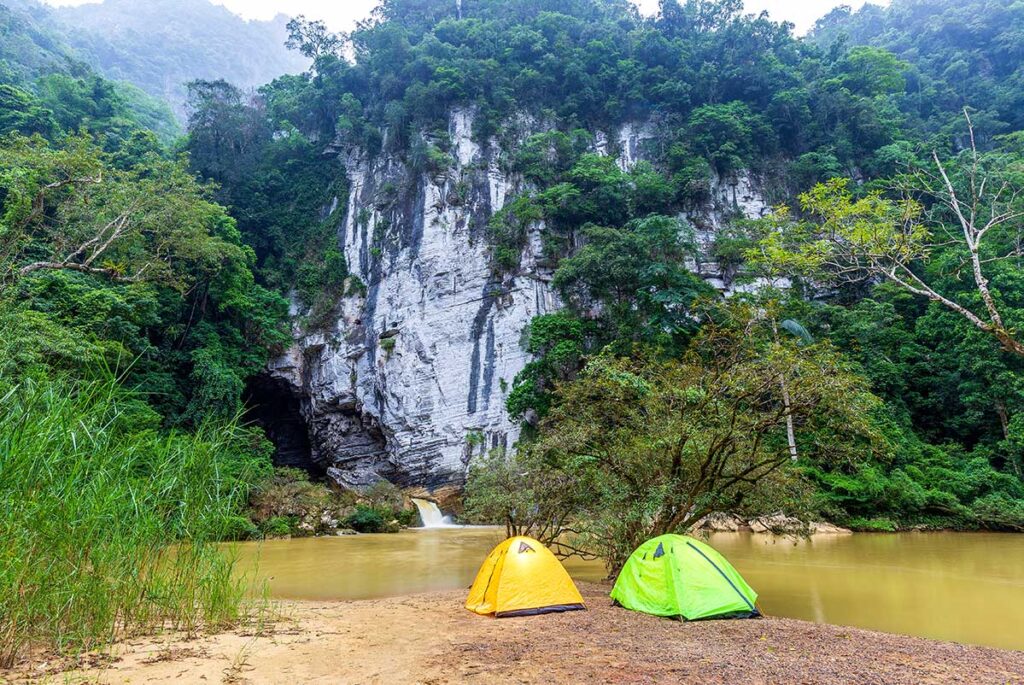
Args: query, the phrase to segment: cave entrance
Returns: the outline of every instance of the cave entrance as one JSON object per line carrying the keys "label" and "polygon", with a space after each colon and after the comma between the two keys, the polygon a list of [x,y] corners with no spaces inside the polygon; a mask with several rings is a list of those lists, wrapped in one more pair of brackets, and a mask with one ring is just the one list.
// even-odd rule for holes
{"label": "cave entrance", "polygon": [[289,382],[264,374],[250,379],[243,397],[247,408],[245,418],[248,423],[253,423],[263,428],[275,448],[273,462],[275,466],[301,469],[317,480],[325,475],[325,470],[314,462],[307,424],[301,410],[302,401]]}

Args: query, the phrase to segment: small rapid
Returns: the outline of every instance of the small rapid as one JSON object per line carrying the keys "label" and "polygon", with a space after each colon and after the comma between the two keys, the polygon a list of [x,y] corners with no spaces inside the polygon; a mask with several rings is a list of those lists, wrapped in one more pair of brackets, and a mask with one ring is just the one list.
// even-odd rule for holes
{"label": "small rapid", "polygon": [[437,528],[454,527],[455,525],[450,517],[444,515],[436,503],[431,501],[415,498],[412,501],[418,509],[423,524],[423,528]]}

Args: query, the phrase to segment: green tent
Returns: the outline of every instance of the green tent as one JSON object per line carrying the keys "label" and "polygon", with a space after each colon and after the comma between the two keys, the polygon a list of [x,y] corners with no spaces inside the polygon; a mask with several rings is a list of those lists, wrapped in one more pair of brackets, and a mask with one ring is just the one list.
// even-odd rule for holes
{"label": "green tent", "polygon": [[659,616],[679,617],[689,620],[720,618],[747,618],[761,615],[756,608],[757,594],[725,558],[710,546],[693,538],[671,534],[658,537],[643,543],[630,557],[619,575],[611,594],[616,603],[626,608]]}

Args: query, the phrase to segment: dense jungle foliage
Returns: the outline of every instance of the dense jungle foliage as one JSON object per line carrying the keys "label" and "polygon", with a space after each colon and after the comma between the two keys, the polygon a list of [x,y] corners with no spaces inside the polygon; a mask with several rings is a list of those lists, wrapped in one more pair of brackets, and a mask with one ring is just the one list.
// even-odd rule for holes
{"label": "dense jungle foliage", "polygon": [[[158,565],[162,548],[184,536],[201,543],[215,537],[295,531],[313,506],[330,509],[351,525],[377,530],[393,507],[391,491],[370,504],[339,500],[292,474],[271,472],[262,436],[237,426],[244,385],[289,338],[287,296],[295,296],[313,328],[328,319],[339,298],[364,293],[335,240],[348,186],[338,155],[356,150],[437,174],[453,165],[448,122],[453,107],[473,110],[477,142],[500,149],[505,170],[524,180],[524,191],[491,218],[486,232],[496,279],[516,279],[529,233],[542,227],[544,258],[566,309],[533,321],[523,339],[535,359],[509,387],[508,410],[527,427],[517,453],[490,455],[469,473],[468,511],[552,537],[572,521],[577,543],[617,564],[633,542],[658,531],[686,529],[698,515],[725,510],[753,514],[778,509],[876,531],[921,525],[1024,530],[1024,358],[1021,230],[1024,225],[1023,4],[1012,0],[895,0],[887,9],[836,10],[805,40],[766,16],[746,15],[739,0],[663,0],[657,17],[641,17],[628,0],[387,0],[348,37],[301,18],[289,23],[287,44],[313,66],[250,91],[187,66],[168,74],[150,46],[120,46],[111,59],[139,52],[140,64],[110,67],[93,41],[86,60],[33,2],[0,0],[0,394],[3,497],[27,504],[0,538],[64,554],[80,531],[43,525],[57,505],[47,491],[58,488],[92,535],[95,522],[125,515],[114,499],[136,498],[139,536],[110,527],[52,594],[25,594],[35,568],[0,557],[4,596],[28,598],[13,619],[0,620],[0,660],[12,660],[28,639],[80,647],[109,636],[113,618],[131,610],[139,629],[166,619],[188,622],[180,592],[154,573],[147,594],[107,591],[129,576],[113,557]],[[749,177],[779,209],[760,219],[729,215],[723,227],[708,226],[705,214],[717,181]],[[96,62],[152,92],[165,92],[155,79],[188,77],[188,134],[176,141],[172,111],[135,88],[96,74]],[[631,122],[655,131],[629,170],[599,151],[597,137]],[[211,560],[185,579],[210,590],[199,606],[211,620],[229,620],[237,605],[232,584],[203,580],[224,570]],[[726,300],[691,269],[715,261],[740,293]],[[209,505],[203,529],[189,529],[191,511]],[[240,516],[246,500],[256,505],[255,521]],[[63,481],[48,465],[71,465]],[[147,597],[169,597],[157,612]]]}

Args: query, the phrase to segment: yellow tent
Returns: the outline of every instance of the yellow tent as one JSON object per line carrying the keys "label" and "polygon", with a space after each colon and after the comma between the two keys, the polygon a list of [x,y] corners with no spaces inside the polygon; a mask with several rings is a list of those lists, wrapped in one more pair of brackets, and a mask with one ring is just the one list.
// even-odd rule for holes
{"label": "yellow tent", "polygon": [[493,614],[497,617],[506,617],[585,609],[582,597],[561,563],[544,545],[529,537],[513,537],[499,544],[488,556],[481,567],[471,588],[466,604],[466,609],[482,615]]}

